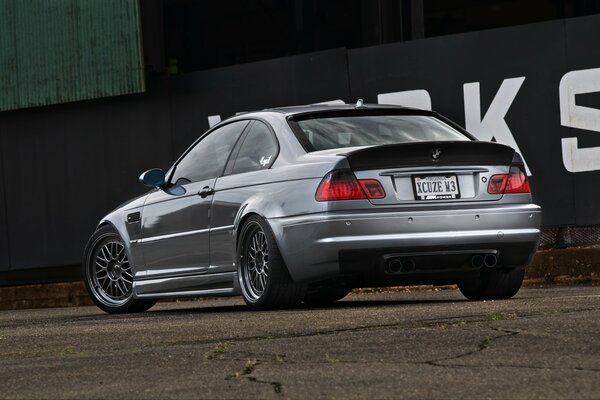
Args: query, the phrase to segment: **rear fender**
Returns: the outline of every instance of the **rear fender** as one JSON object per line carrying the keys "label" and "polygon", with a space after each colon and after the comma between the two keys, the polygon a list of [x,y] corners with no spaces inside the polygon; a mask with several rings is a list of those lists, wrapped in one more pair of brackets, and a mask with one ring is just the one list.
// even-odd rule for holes
{"label": "rear fender", "polygon": [[[240,237],[239,234],[244,223],[250,216],[257,215],[267,222],[273,234],[284,261],[287,265],[286,255],[283,246],[284,242],[284,234],[281,225],[275,222],[282,218],[296,215],[319,214],[326,210],[327,204],[317,202],[313,196],[303,196],[303,205],[298,205],[298,199],[289,198],[295,195],[293,191],[284,192],[279,195],[273,195],[267,192],[259,192],[247,199],[245,203],[241,205],[234,219],[233,236],[233,258],[237,267],[237,248]],[[315,193],[321,179],[298,180],[297,182],[302,186],[302,193],[310,192]],[[289,182],[281,184],[289,184]]]}

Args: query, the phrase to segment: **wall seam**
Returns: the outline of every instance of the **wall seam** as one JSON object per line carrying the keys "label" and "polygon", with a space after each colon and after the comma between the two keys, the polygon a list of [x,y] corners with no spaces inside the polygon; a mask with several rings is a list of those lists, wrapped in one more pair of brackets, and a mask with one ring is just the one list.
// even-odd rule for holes
{"label": "wall seam", "polygon": [[11,247],[9,232],[9,222],[8,205],[6,177],[6,170],[4,152],[3,146],[4,132],[2,128],[2,121],[0,118],[0,163],[1,163],[0,167],[2,187],[2,193],[4,204],[4,210],[6,226],[4,227],[6,238],[7,251],[8,267],[7,271],[12,270]]}

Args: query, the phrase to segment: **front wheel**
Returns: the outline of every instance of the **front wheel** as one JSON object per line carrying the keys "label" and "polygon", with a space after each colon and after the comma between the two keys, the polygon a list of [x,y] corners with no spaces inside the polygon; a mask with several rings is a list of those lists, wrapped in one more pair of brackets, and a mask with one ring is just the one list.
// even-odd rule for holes
{"label": "front wheel", "polygon": [[304,296],[306,285],[295,283],[289,274],[269,226],[263,219],[257,216],[251,216],[244,224],[240,232],[238,244],[238,275],[243,297],[246,303],[251,309],[258,310],[293,307],[300,303]]}
{"label": "front wheel", "polygon": [[468,280],[458,283],[458,287],[462,294],[470,300],[482,300],[505,299],[511,298],[518,292],[522,285],[525,272],[524,266],[510,270],[482,270],[478,278]]}
{"label": "front wheel", "polygon": [[83,272],[84,281],[89,294],[96,305],[105,312],[112,313],[142,312],[153,306],[157,300],[147,299],[134,299],[133,294],[133,274],[124,243],[115,230],[109,226],[103,226],[92,235],[84,251]]}

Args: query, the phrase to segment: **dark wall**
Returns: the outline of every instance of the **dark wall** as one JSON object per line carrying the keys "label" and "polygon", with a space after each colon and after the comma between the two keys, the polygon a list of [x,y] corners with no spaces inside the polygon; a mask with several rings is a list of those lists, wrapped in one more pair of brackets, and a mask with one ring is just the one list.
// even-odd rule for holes
{"label": "dark wall", "polygon": [[208,128],[207,119],[209,115],[219,115],[224,119],[238,112],[257,110],[277,106],[297,105],[336,99],[347,99],[349,95],[346,53],[345,48],[327,51],[217,69],[202,71],[177,77],[172,80],[172,105],[174,157],[179,155],[192,141]]}
{"label": "dark wall", "polygon": [[[161,77],[150,79],[147,94],[120,97],[10,112],[0,113],[0,139],[2,155],[0,171],[0,270],[17,270],[79,264],[85,243],[101,217],[124,201],[145,191],[137,180],[141,172],[152,167],[168,168],[177,156],[208,128],[208,115],[221,115],[223,119],[237,112],[281,105],[293,105],[348,97],[348,79],[345,49],[312,54],[200,72],[176,77]],[[6,223],[4,197],[10,219]]]}
{"label": "dark wall", "polygon": [[5,190],[9,218],[8,227],[11,270],[26,269],[37,267],[75,264],[79,261],[82,249],[99,218],[127,198],[140,193],[142,188],[135,182],[140,172],[154,165],[168,166],[171,143],[167,135],[170,125],[169,104],[159,96],[128,96],[102,101],[95,101],[5,113],[0,116],[0,127],[4,152]]}

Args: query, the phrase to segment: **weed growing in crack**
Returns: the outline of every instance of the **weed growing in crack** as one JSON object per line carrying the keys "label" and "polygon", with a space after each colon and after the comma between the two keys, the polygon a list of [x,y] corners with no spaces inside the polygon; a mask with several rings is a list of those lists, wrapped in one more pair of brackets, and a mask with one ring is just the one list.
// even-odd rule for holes
{"label": "weed growing in crack", "polygon": [[271,384],[275,393],[281,393],[282,391],[282,384],[278,382],[271,382]]}
{"label": "weed growing in crack", "polygon": [[252,373],[252,372],[257,364],[258,364],[258,361],[256,360],[247,360],[244,365],[244,371],[243,371],[245,375]]}
{"label": "weed growing in crack", "polygon": [[217,358],[222,359],[223,354],[228,350],[231,345],[231,343],[227,341],[223,342],[219,342],[214,348],[211,353],[210,353],[205,357],[208,359],[212,359]]}
{"label": "weed growing in crack", "polygon": [[279,382],[273,381],[275,382],[260,380],[255,377],[250,375],[254,370],[257,365],[259,365],[259,361],[254,359],[249,359],[244,363],[244,367],[243,371],[239,371],[232,373],[227,374],[225,380],[236,379],[245,379],[250,382],[262,384],[269,384],[273,388],[274,392],[278,394],[282,392],[283,388],[282,384]]}
{"label": "weed growing in crack", "polygon": [[496,311],[487,315],[487,319],[490,321],[496,321],[500,320],[513,319],[517,318],[518,315],[514,312],[509,313],[499,312],[501,311]]}
{"label": "weed growing in crack", "polygon": [[545,315],[552,315],[559,314],[562,312],[559,310],[544,310],[543,313]]}
{"label": "weed growing in crack", "polygon": [[335,358],[334,358],[327,353],[325,353],[325,358],[326,362],[331,363],[335,363],[339,362],[339,360]]}
{"label": "weed growing in crack", "polygon": [[450,327],[451,328],[458,328],[463,326],[467,324],[467,322],[463,320],[461,320],[455,323],[452,323],[448,325],[446,323],[442,323],[438,324],[438,328],[442,330],[445,330]]}
{"label": "weed growing in crack", "polygon": [[254,360],[248,359],[244,364],[244,368],[242,371],[238,371],[231,373],[226,374],[226,379],[230,379],[239,378],[245,375],[248,375],[252,373],[255,367],[259,364],[258,360]]}
{"label": "weed growing in crack", "polygon": [[491,340],[492,339],[488,336],[484,336],[480,341],[479,345],[479,349],[483,349],[487,347],[489,344]]}
{"label": "weed growing in crack", "polygon": [[226,374],[226,379],[232,379],[239,378],[242,374],[242,372],[238,371],[234,371],[236,372],[233,372]]}

